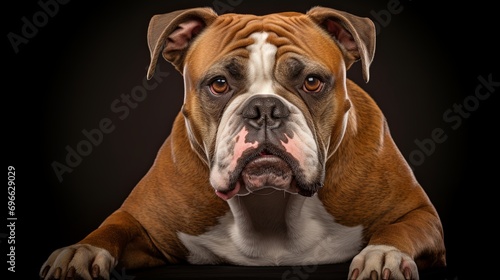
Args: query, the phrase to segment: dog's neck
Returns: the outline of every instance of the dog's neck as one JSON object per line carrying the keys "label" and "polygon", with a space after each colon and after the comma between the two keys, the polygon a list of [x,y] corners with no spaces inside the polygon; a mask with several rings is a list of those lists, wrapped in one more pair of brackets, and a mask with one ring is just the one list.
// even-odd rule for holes
{"label": "dog's neck", "polygon": [[197,264],[238,263],[248,265],[282,265],[315,264],[347,261],[358,252],[361,245],[362,235],[362,227],[347,227],[336,223],[334,219],[325,209],[318,196],[307,197],[278,190],[264,189],[245,196],[236,196],[226,201],[230,207],[230,212],[218,219],[220,223],[198,237],[180,232],[179,237],[190,253],[188,257],[189,262]]}
{"label": "dog's neck", "polygon": [[247,239],[253,239],[260,236],[268,238],[291,238],[290,234],[297,235],[299,229],[297,224],[301,221],[301,213],[306,197],[277,190],[269,189],[265,189],[245,196],[239,196],[227,201],[233,214],[235,225],[239,230],[240,237]]}

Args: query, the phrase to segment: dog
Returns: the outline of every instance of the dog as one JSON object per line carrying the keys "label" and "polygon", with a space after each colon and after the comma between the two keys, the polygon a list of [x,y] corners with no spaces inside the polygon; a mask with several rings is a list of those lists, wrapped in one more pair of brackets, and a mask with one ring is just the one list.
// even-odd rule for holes
{"label": "dog", "polygon": [[42,279],[99,278],[109,279],[110,273],[117,265],[128,268],[139,268],[186,262],[193,264],[230,264],[250,266],[309,265],[350,262],[348,279],[418,279],[420,269],[446,266],[443,230],[439,215],[391,137],[386,119],[372,98],[358,85],[346,78],[346,71],[359,60],[363,78],[368,83],[370,66],[375,52],[375,27],[370,19],[329,8],[317,6],[304,13],[286,12],[262,16],[238,14],[217,15],[211,8],[193,8],[153,16],[148,27],[148,43],[151,55],[148,78],[153,76],[160,54],[184,76],[184,104],[174,122],[171,133],[160,149],[153,165],[120,207],[95,230],[78,243],[53,251],[39,272]]}

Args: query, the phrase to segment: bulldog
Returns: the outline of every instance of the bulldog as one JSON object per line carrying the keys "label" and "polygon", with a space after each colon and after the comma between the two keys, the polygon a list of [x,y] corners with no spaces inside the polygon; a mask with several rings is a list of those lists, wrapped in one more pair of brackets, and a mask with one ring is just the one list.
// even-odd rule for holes
{"label": "bulldog", "polygon": [[114,267],[139,268],[185,262],[193,264],[229,264],[251,266],[315,265],[350,262],[347,279],[418,279],[420,269],[446,265],[442,226],[436,210],[391,137],[386,119],[374,100],[360,87],[346,77],[346,71],[359,59],[365,83],[369,81],[369,69],[375,51],[375,29],[372,20],[325,7],[314,7],[306,13],[286,12],[261,16],[241,14],[217,15],[211,8],[195,8],[152,16],[148,31],[148,44],[152,55],[147,78],[153,76],[160,54],[184,76],[184,104],[175,120],[171,133],[160,149],[153,165],[120,207],[95,230],[77,244],[55,250],[41,267],[41,279],[100,278],[108,279]]}

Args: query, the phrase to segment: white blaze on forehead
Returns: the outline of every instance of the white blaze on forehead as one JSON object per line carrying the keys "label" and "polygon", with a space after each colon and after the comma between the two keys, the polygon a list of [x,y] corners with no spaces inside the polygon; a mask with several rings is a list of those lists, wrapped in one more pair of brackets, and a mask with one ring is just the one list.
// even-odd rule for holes
{"label": "white blaze on forehead", "polygon": [[256,41],[247,47],[249,51],[249,61],[248,66],[250,86],[248,92],[254,94],[275,94],[272,87],[273,74],[273,70],[275,62],[275,57],[277,50],[276,46],[267,42],[268,33],[264,32],[257,32],[249,36]]}
{"label": "white blaze on forehead", "polygon": [[[239,117],[237,111],[246,100],[251,96],[258,94],[275,95],[272,85],[273,81],[273,70],[275,62],[275,57],[277,50],[276,46],[266,42],[268,34],[264,32],[257,32],[250,35],[250,38],[254,39],[254,43],[246,47],[249,52],[248,71],[249,88],[247,92],[234,99],[225,111],[220,122],[216,141],[215,156],[211,171],[210,180],[213,186],[218,189],[226,187],[229,180],[230,174],[234,169],[238,158],[237,155],[240,155],[245,151],[240,149],[245,145],[239,145],[240,150],[236,153],[227,149],[234,146],[230,144],[240,141],[244,141],[245,137],[238,137],[242,132],[242,125],[241,120],[234,120]],[[259,143],[253,143],[246,148],[255,148]]]}

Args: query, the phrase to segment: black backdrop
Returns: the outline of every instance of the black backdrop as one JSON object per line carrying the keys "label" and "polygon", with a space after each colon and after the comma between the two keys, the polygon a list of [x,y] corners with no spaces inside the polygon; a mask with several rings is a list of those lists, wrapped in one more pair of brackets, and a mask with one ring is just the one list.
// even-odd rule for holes
{"label": "black backdrop", "polygon": [[[16,218],[14,232],[7,225],[13,221],[4,219],[5,226],[0,228],[2,268],[11,277],[25,275],[35,278],[41,264],[54,249],[74,243],[98,226],[103,219],[118,207],[152,163],[158,149],[169,133],[172,121],[183,101],[182,77],[165,60],[160,63],[160,76],[145,87],[144,80],[149,59],[146,37],[148,22],[152,15],[189,7],[212,6],[220,13],[229,12],[262,14],[286,10],[305,11],[315,5],[327,6],[372,18],[378,26],[377,46],[369,83],[362,82],[359,65],[355,65],[347,75],[371,94],[386,115],[393,137],[441,215],[444,226],[450,272],[460,280],[473,272],[488,272],[484,255],[496,240],[492,228],[498,207],[493,192],[498,183],[494,180],[497,150],[493,134],[498,127],[494,113],[500,79],[497,50],[494,37],[498,37],[498,24],[493,16],[493,8],[477,1],[457,6],[429,4],[422,1],[251,1],[247,0],[167,1],[84,1],[43,0],[4,3],[3,78],[4,138],[7,166],[15,167],[15,214],[10,217],[7,208],[9,195],[4,191],[6,217]],[[10,251],[9,241],[15,238],[15,273],[7,272]],[[56,164],[62,173],[57,175],[53,168]]]}

